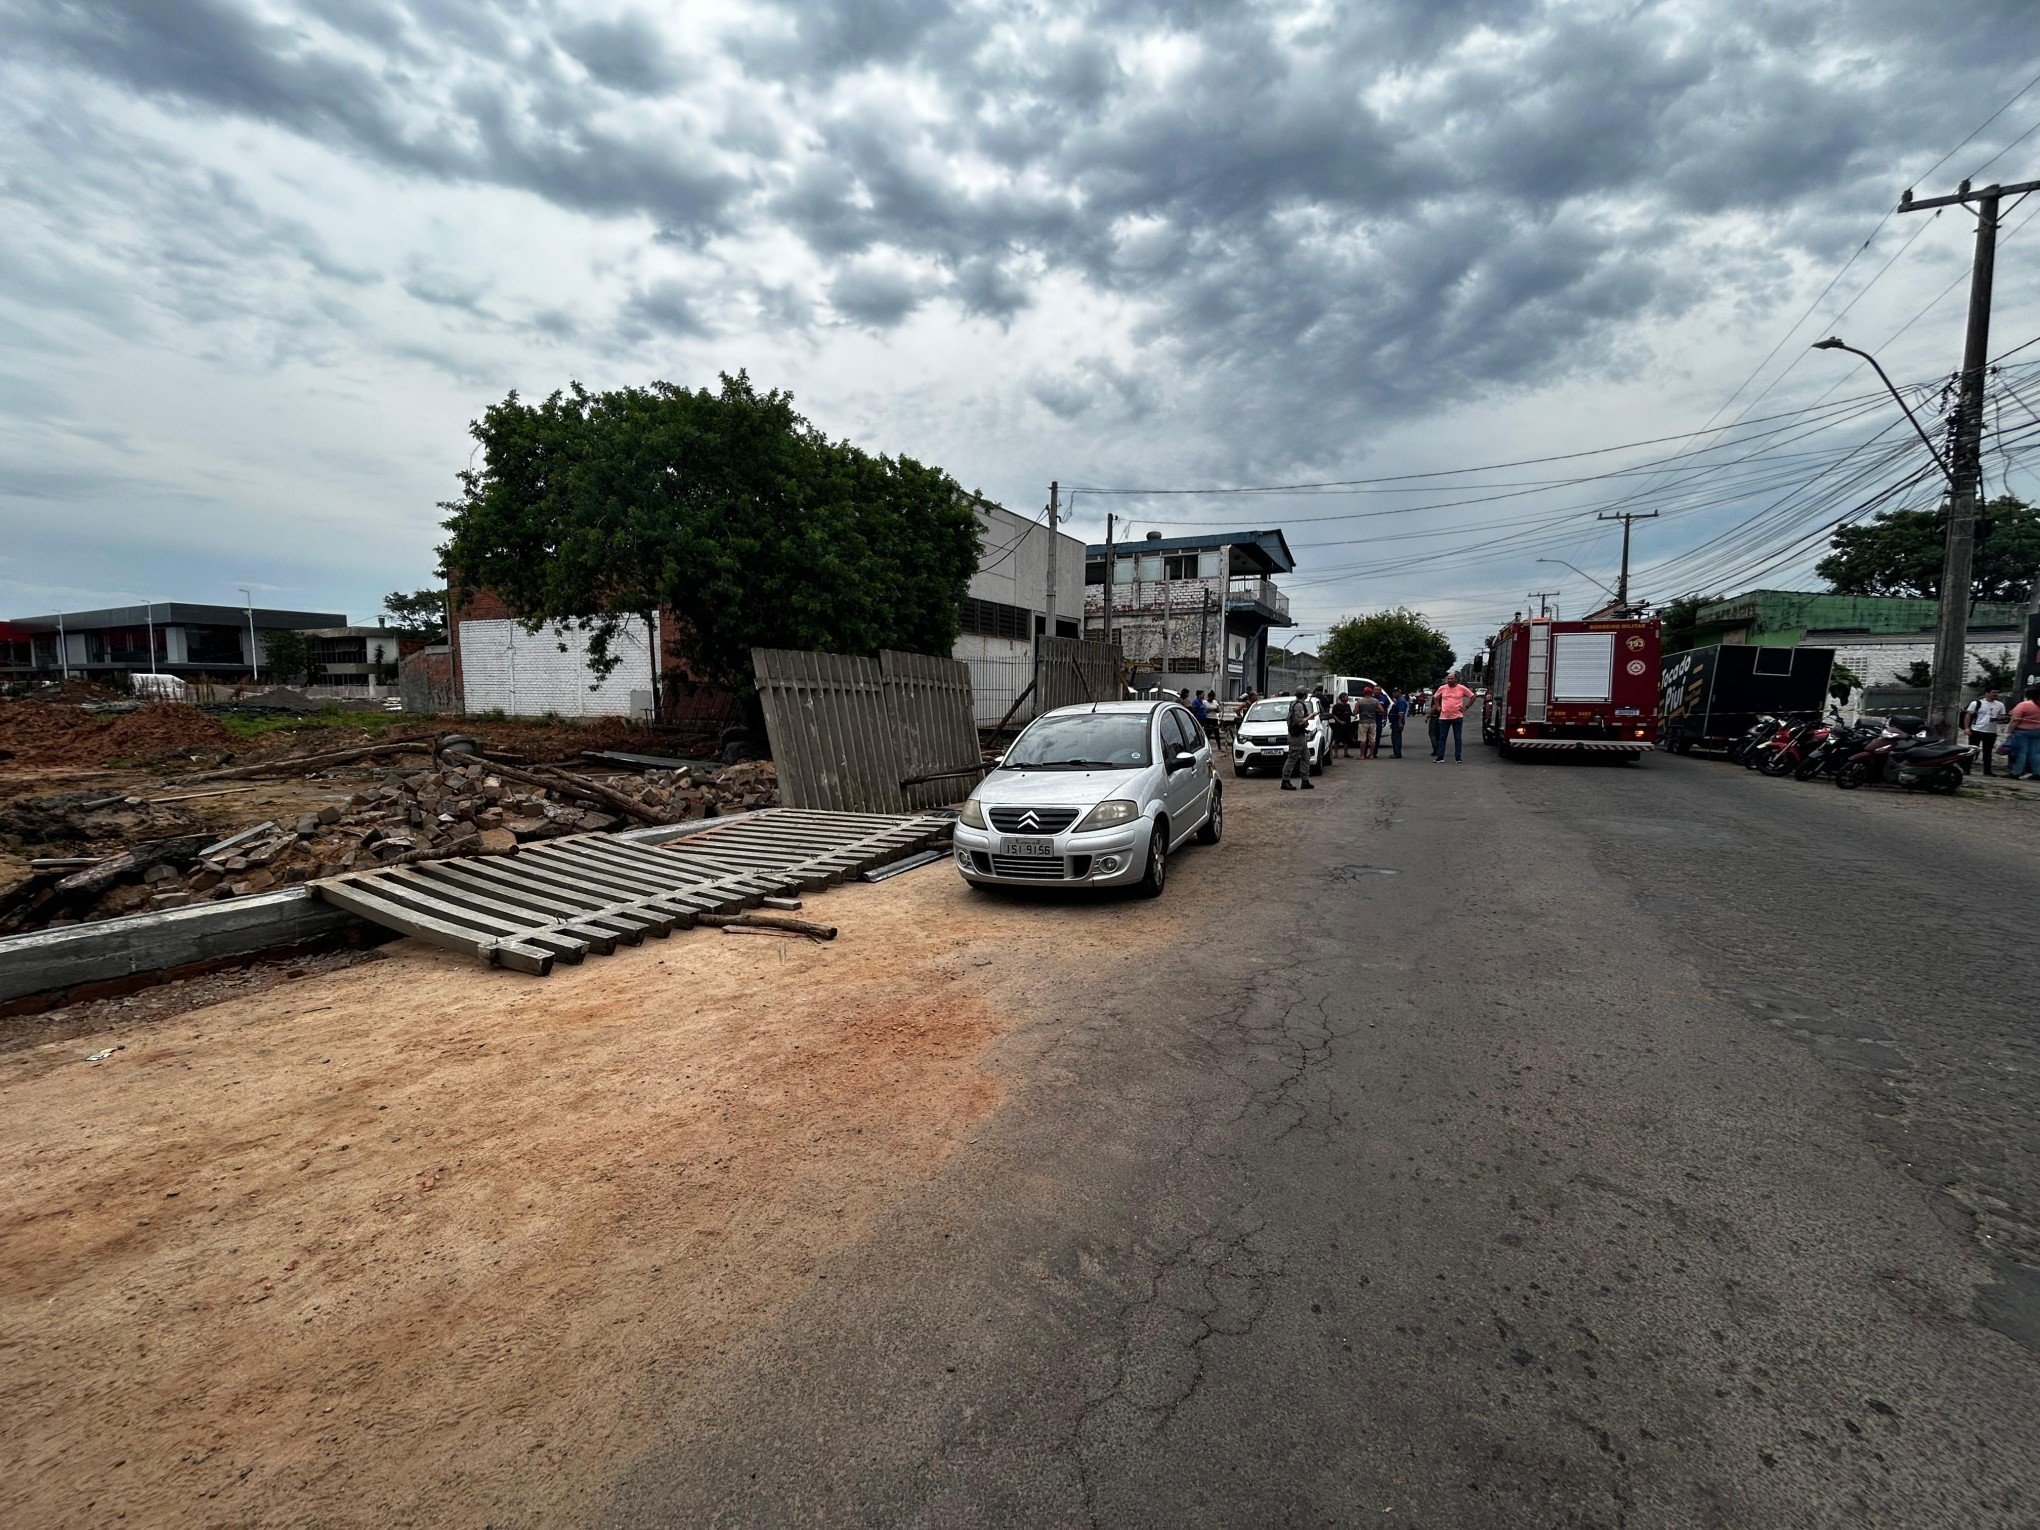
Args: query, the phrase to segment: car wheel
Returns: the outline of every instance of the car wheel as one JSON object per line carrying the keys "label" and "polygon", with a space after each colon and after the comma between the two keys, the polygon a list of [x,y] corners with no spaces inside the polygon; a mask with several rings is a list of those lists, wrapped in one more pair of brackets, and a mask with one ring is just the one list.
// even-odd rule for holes
{"label": "car wheel", "polygon": [[1221,840],[1223,832],[1223,795],[1214,786],[1210,806],[1205,823],[1199,828],[1197,836],[1199,843],[1207,845],[1217,844]]}
{"label": "car wheel", "polygon": [[1145,872],[1136,889],[1140,896],[1151,898],[1160,896],[1164,889],[1166,878],[1167,834],[1164,821],[1157,819],[1151,825],[1150,841]]}
{"label": "car wheel", "polygon": [[1235,778],[1245,778],[1251,774],[1250,768],[1236,761],[1232,767],[1232,773]]}

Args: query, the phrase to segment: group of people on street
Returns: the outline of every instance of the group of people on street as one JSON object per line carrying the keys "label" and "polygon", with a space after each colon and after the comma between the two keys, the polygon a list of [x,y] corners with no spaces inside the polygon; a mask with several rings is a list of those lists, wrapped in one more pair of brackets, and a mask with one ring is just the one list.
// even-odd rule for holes
{"label": "group of people on street", "polygon": [[1448,738],[1455,762],[1462,760],[1465,709],[1475,695],[1454,672],[1433,693],[1412,693],[1399,688],[1364,685],[1358,695],[1328,697],[1321,685],[1314,695],[1308,687],[1297,686],[1287,714],[1287,746],[1282,771],[1282,790],[1314,789],[1308,771],[1308,739],[1311,719],[1319,709],[1326,713],[1331,729],[1334,757],[1369,759],[1378,757],[1385,740],[1393,758],[1402,758],[1405,729],[1412,714],[1429,711],[1433,761],[1443,763]]}
{"label": "group of people on street", "polygon": [[1378,756],[1384,736],[1395,758],[1401,758],[1404,729],[1412,709],[1412,698],[1401,690],[1368,686],[1357,696],[1340,695],[1332,700],[1329,711],[1334,756],[1348,758],[1374,758]]}
{"label": "group of people on street", "polygon": [[1993,686],[1966,707],[1963,719],[1973,745],[1977,747],[1985,776],[1993,775],[1993,758],[2002,736],[2010,780],[2040,780],[2040,686],[2029,688],[2024,698],[2008,711]]}

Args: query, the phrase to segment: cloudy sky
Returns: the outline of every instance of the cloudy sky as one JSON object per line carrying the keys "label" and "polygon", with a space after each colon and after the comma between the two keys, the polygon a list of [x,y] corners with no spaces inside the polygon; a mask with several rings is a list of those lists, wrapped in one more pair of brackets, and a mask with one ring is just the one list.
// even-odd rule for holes
{"label": "cloudy sky", "polygon": [[[471,451],[466,422],[502,394],[669,379],[701,386],[726,369],[784,389],[829,433],[933,462],[1016,509],[1038,510],[1050,479],[1088,489],[1341,485],[1278,495],[1076,496],[1076,529],[1098,535],[1110,508],[1145,530],[1240,524],[1289,529],[1305,638],[1339,613],[1404,602],[1426,609],[1466,648],[1536,587],[1593,593],[1552,555],[1610,581],[1618,539],[1596,507],[1665,508],[1637,537],[1646,593],[1669,595],[1691,578],[1804,574],[1790,541],[1920,465],[1892,426],[1850,358],[1803,349],[1836,326],[1923,390],[1959,361],[1970,218],[1888,215],[1901,189],[2040,176],[2039,12],[2030,0],[1543,4],[1503,0],[970,4],[883,0],[637,4],[537,0],[0,0],[0,614],[151,598],[259,602],[371,616],[384,591],[430,583],[440,511]],[[2017,232],[2034,204],[2007,216],[1994,352],[2040,334],[2040,231]]]}

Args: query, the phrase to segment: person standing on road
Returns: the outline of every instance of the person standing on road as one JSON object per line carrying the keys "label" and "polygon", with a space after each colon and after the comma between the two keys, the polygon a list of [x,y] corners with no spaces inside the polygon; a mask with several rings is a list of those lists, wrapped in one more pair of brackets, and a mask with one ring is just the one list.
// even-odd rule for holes
{"label": "person standing on road", "polygon": [[1197,690],[1190,704],[1191,710],[1201,726],[1208,728],[1210,714],[1204,690]]}
{"label": "person standing on road", "polygon": [[2010,712],[2007,745],[2010,778],[2040,780],[2040,685],[2028,689],[2024,698]]}
{"label": "person standing on road", "polygon": [[1402,758],[1403,735],[1410,709],[1410,701],[1407,693],[1398,689],[1392,693],[1388,714],[1393,758]]}
{"label": "person standing on road", "polygon": [[1443,763],[1448,732],[1452,740],[1454,762],[1461,762],[1462,756],[1464,709],[1472,697],[1471,689],[1461,684],[1455,671],[1437,690],[1432,697],[1436,716],[1433,761]]}
{"label": "person standing on road", "polygon": [[1331,709],[1331,717],[1335,755],[1344,758],[1351,758],[1351,748],[1355,740],[1357,731],[1352,704],[1349,698],[1342,694],[1335,700]]}
{"label": "person standing on road", "polygon": [[1965,709],[1964,720],[1968,729],[1970,742],[1978,748],[1985,777],[1993,774],[1992,759],[2006,716],[2006,707],[1997,698],[1996,687],[1989,687]]}
{"label": "person standing on road", "polygon": [[1355,702],[1355,718],[1357,739],[1362,759],[1373,759],[1378,752],[1380,713],[1375,688],[1367,685]]}
{"label": "person standing on road", "polygon": [[1296,790],[1292,775],[1300,778],[1302,790],[1314,790],[1308,767],[1308,734],[1311,715],[1309,693],[1305,687],[1298,686],[1287,713],[1287,746],[1281,772],[1281,791]]}

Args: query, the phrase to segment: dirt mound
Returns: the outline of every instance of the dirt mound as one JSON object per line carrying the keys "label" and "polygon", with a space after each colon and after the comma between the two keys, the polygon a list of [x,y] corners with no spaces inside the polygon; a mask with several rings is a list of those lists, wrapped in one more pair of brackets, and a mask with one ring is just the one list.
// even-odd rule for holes
{"label": "dirt mound", "polygon": [[230,748],[234,738],[219,722],[193,706],[161,702],[113,719],[104,737],[110,757],[135,760],[152,760],[171,755]]}
{"label": "dirt mound", "polygon": [[195,751],[218,751],[232,746],[232,736],[216,721],[191,705],[159,702],[110,719],[96,717],[79,707],[31,700],[0,703],[0,758],[14,764],[82,767],[103,766],[114,760],[148,761]]}

